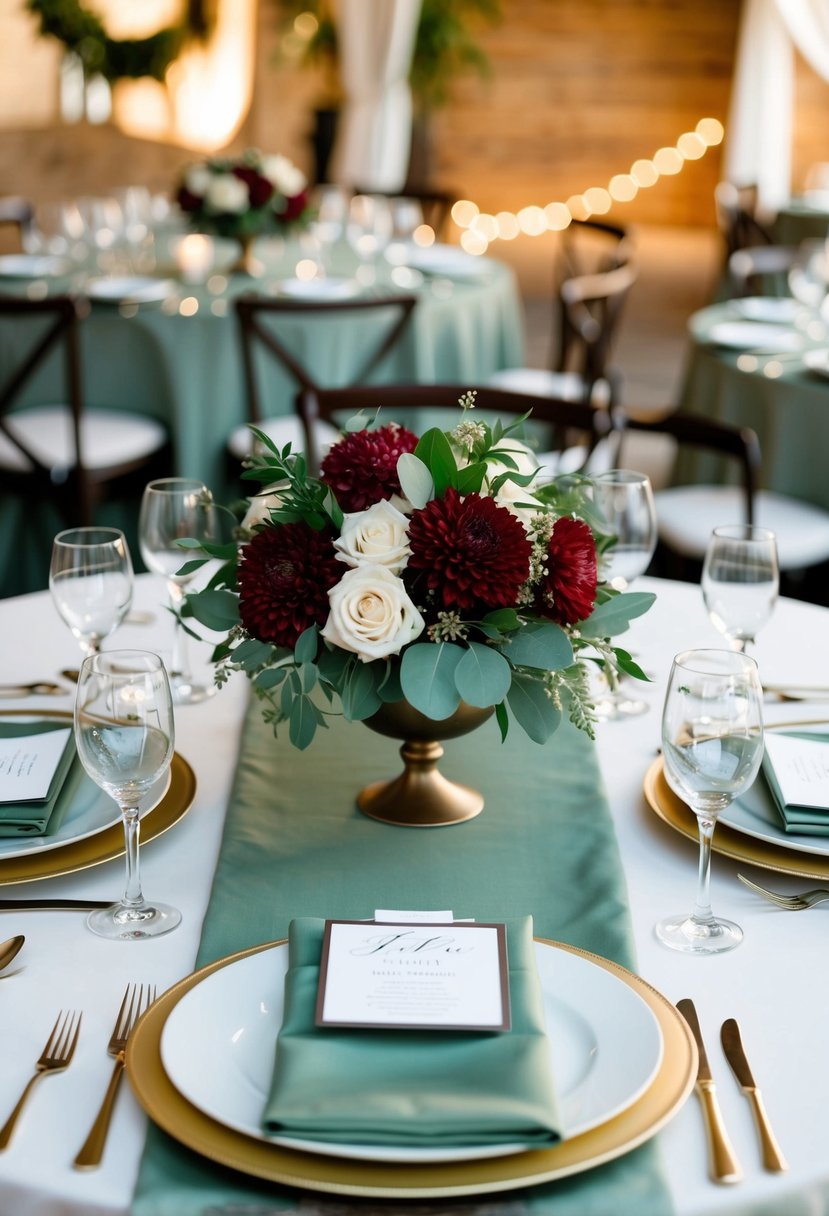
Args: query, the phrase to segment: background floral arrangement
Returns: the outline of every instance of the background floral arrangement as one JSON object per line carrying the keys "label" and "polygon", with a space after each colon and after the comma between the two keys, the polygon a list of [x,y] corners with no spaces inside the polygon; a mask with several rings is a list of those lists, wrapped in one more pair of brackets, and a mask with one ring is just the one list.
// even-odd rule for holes
{"label": "background floral arrangement", "polygon": [[[512,717],[534,741],[542,743],[558,728],[564,712],[592,737],[594,716],[585,659],[618,673],[647,678],[628,653],[610,642],[651,605],[653,594],[619,593],[598,581],[601,554],[613,541],[590,502],[588,481],[578,478],[537,486],[538,466],[530,450],[513,435],[524,419],[506,427],[473,420],[474,392],[461,399],[462,419],[452,431],[430,430],[420,439],[404,427],[353,418],[323,460],[319,479],[309,477],[305,456],[277,447],[256,430],[265,451],[243,475],[270,487],[255,496],[231,543],[201,546],[205,554],[182,567],[189,573],[215,557],[223,561],[205,589],[188,595],[182,616],[227,635],[214,651],[217,684],[224,683],[233,669],[245,670],[274,728],[287,721],[291,743],[304,749],[337,706],[348,720],[367,720],[385,703],[404,699],[429,718],[443,721],[462,703],[493,708],[504,739]],[[200,548],[197,541],[182,541],[182,547]]]}
{"label": "background floral arrangement", "polygon": [[249,149],[239,159],[213,158],[187,167],[177,190],[176,200],[195,228],[225,237],[239,238],[277,231],[306,219],[309,205],[306,177],[289,159],[281,155],[264,155],[256,149]]}

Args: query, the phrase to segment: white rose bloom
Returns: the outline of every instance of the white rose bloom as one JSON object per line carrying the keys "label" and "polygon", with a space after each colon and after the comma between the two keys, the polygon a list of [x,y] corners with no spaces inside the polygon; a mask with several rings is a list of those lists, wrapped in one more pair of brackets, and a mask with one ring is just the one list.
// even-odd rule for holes
{"label": "white rose bloom", "polygon": [[249,208],[249,192],[247,184],[230,173],[222,173],[214,176],[209,184],[205,197],[205,206],[214,213],[222,213],[241,214]]}
{"label": "white rose bloom", "polygon": [[270,521],[270,508],[279,506],[281,502],[280,490],[288,485],[287,480],[266,488],[261,493],[250,498],[250,505],[247,512],[242,521],[241,527],[249,530],[261,523]]}
{"label": "white rose bloom", "polygon": [[203,198],[207,192],[214,175],[211,172],[205,165],[194,165],[189,168],[185,176],[185,188],[193,195],[199,198]]}
{"label": "white rose bloom", "polygon": [[287,157],[280,155],[271,155],[263,158],[261,169],[262,173],[280,193],[290,198],[300,194],[307,184],[307,177]]}
{"label": "white rose bloom", "polygon": [[324,638],[343,649],[353,652],[364,662],[396,654],[424,630],[424,621],[408,594],[402,581],[387,568],[379,565],[364,565],[348,570],[334,587],[329,590],[330,615],[321,633]]}
{"label": "white rose bloom", "polygon": [[[505,437],[493,446],[492,451],[502,450],[515,462],[516,470],[497,461],[487,461],[488,470],[487,477],[490,483],[506,471],[515,472],[523,476],[535,472],[540,466],[533,452],[523,443],[510,437]],[[494,497],[496,502],[510,510],[527,528],[536,509],[515,505],[519,503],[525,503],[533,497],[534,482],[527,486],[522,486],[510,480],[504,483]]]}
{"label": "white rose bloom", "polygon": [[334,543],[340,560],[353,567],[375,564],[385,567],[394,574],[399,574],[406,565],[411,551],[408,544],[407,530],[409,521],[402,513],[387,501],[381,501],[362,511],[345,514],[340,536]]}

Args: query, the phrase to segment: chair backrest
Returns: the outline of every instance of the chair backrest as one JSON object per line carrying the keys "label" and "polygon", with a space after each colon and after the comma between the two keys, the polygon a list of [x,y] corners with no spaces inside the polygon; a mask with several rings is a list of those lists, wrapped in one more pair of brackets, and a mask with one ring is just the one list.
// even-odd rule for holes
{"label": "chair backrest", "polygon": [[753,246],[773,243],[773,235],[757,216],[757,185],[737,186],[730,182],[722,181],[715,187],[715,207],[717,222],[726,247],[726,260],[737,250]]}
{"label": "chair backrest", "polygon": [[34,230],[34,206],[26,199],[20,196],[6,196],[0,198],[0,226],[16,228],[18,242],[21,248],[24,246],[24,239]]}
{"label": "chair backrest", "polygon": [[266,416],[254,356],[256,346],[266,349],[294,379],[299,389],[309,391],[320,387],[307,367],[293,352],[268,319],[318,316],[322,318],[363,320],[354,331],[355,346],[362,350],[362,358],[349,378],[349,385],[361,384],[379,367],[404,335],[417,301],[417,296],[400,295],[377,298],[362,298],[331,301],[303,301],[267,298],[249,294],[236,298],[235,307],[240,330],[249,422],[259,426]]}
{"label": "chair backrest", "polygon": [[[91,497],[88,476],[83,464],[80,433],[82,398],[78,329],[84,306],[71,297],[59,295],[39,301],[0,295],[0,319],[32,321],[42,318],[46,324],[37,330],[28,347],[23,349],[0,385],[0,428],[5,438],[26,460],[30,470],[3,473],[4,482],[36,489],[52,497],[60,508],[85,521],[91,519]],[[55,475],[8,424],[9,414],[28,382],[55,351],[62,353],[65,402],[70,411],[75,461],[71,467],[61,471],[61,479],[56,480]]]}
{"label": "chair backrest", "polygon": [[632,239],[628,227],[611,221],[594,219],[580,220],[573,219],[561,235],[559,280],[613,269],[629,260],[632,255]]}
{"label": "chair backrest", "polygon": [[783,295],[788,294],[788,273],[803,257],[802,251],[796,246],[758,245],[735,250],[728,259],[728,274],[734,296],[747,296],[769,294]]}
{"label": "chair backrest", "polygon": [[545,437],[545,447],[561,451],[579,441],[584,444],[584,466],[588,463],[598,443],[607,437],[619,434],[625,420],[618,410],[597,410],[586,404],[485,386],[462,384],[394,384],[389,385],[330,389],[306,388],[299,393],[297,405],[304,425],[310,468],[318,468],[313,436],[317,420],[322,419],[335,424],[361,411],[372,418],[378,410],[390,421],[402,421],[417,433],[426,428],[418,425],[417,411],[426,411],[427,425],[433,425],[436,411],[453,411],[450,422],[439,422],[448,429],[459,421],[458,401],[472,389],[476,394],[475,412],[480,416],[524,416],[531,410],[530,425],[544,424],[552,442]]}
{"label": "chair backrest", "polygon": [[559,289],[560,308],[559,313],[560,326],[557,371],[577,371],[587,384],[587,400],[595,381],[608,378],[608,359],[621,315],[630,290],[636,280],[638,271],[635,261],[628,261],[612,269],[565,279]]}
{"label": "chair backrest", "polygon": [[[761,453],[758,435],[750,428],[733,426],[708,417],[687,413],[674,412],[653,419],[627,418],[625,432],[640,431],[671,435],[680,446],[692,447],[713,452],[733,462],[738,468],[743,495],[745,522],[750,525],[754,522],[755,499],[759,484]],[[624,434],[620,438],[620,461],[624,450]]]}

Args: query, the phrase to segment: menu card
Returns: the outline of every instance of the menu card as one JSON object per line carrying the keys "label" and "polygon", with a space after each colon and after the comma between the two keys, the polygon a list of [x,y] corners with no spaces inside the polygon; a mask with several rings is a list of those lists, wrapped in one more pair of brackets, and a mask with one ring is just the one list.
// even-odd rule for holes
{"label": "menu card", "polygon": [[510,1028],[509,993],[505,925],[501,924],[459,923],[381,923],[329,920],[325,922],[315,1021],[317,1025],[409,1029],[504,1031]]}
{"label": "menu card", "polygon": [[50,797],[63,769],[65,775],[65,760],[68,751],[70,761],[73,752],[70,746],[73,731],[68,727],[9,738],[0,738],[0,804],[47,801]]}
{"label": "menu card", "polygon": [[787,831],[806,834],[829,835],[829,738],[768,732],[765,739],[764,772]]}

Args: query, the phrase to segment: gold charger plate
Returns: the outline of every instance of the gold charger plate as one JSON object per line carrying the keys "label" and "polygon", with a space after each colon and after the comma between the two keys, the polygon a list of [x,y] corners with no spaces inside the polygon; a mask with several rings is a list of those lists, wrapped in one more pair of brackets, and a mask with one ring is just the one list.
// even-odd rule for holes
{"label": "gold charger plate", "polygon": [[[813,853],[802,853],[740,832],[719,822],[714,833],[712,847],[714,851],[735,860],[771,870],[820,881],[829,879],[829,854],[825,858]],[[664,773],[663,758],[659,757],[648,769],[643,782],[644,796],[650,808],[669,826],[695,842],[699,839],[696,819],[692,811],[671,788]]]}
{"label": "gold charger plate", "polygon": [[[123,824],[119,821],[95,834],[44,852],[0,860],[0,885],[27,882],[72,873],[123,856],[125,849]],[[192,805],[196,789],[196,780],[192,768],[178,753],[174,753],[170,770],[170,783],[161,801],[141,818],[141,838],[142,844],[160,835],[180,820]],[[73,715],[65,710],[18,710],[0,710],[0,716],[65,719],[71,723]]]}
{"label": "gold charger plate", "polygon": [[256,1139],[221,1124],[190,1104],[174,1087],[161,1064],[160,1043],[166,1019],[183,996],[214,971],[276,944],[266,943],[224,958],[203,968],[173,986],[146,1012],[127,1042],[126,1069],[135,1094],[147,1114],[168,1134],[209,1159],[248,1175],[297,1188],[337,1194],[391,1198],[423,1198],[473,1195],[536,1185],[590,1169],[632,1150],[655,1134],[678,1110],[691,1092],[696,1077],[697,1051],[686,1023],[669,1001],[634,973],[595,955],[554,941],[545,944],[576,954],[607,970],[629,985],[647,1004],[659,1023],[664,1045],[663,1058],[653,1083],[635,1103],[603,1124],[551,1148],[520,1153],[512,1156],[445,1163],[406,1164],[344,1159],[291,1150]]}

